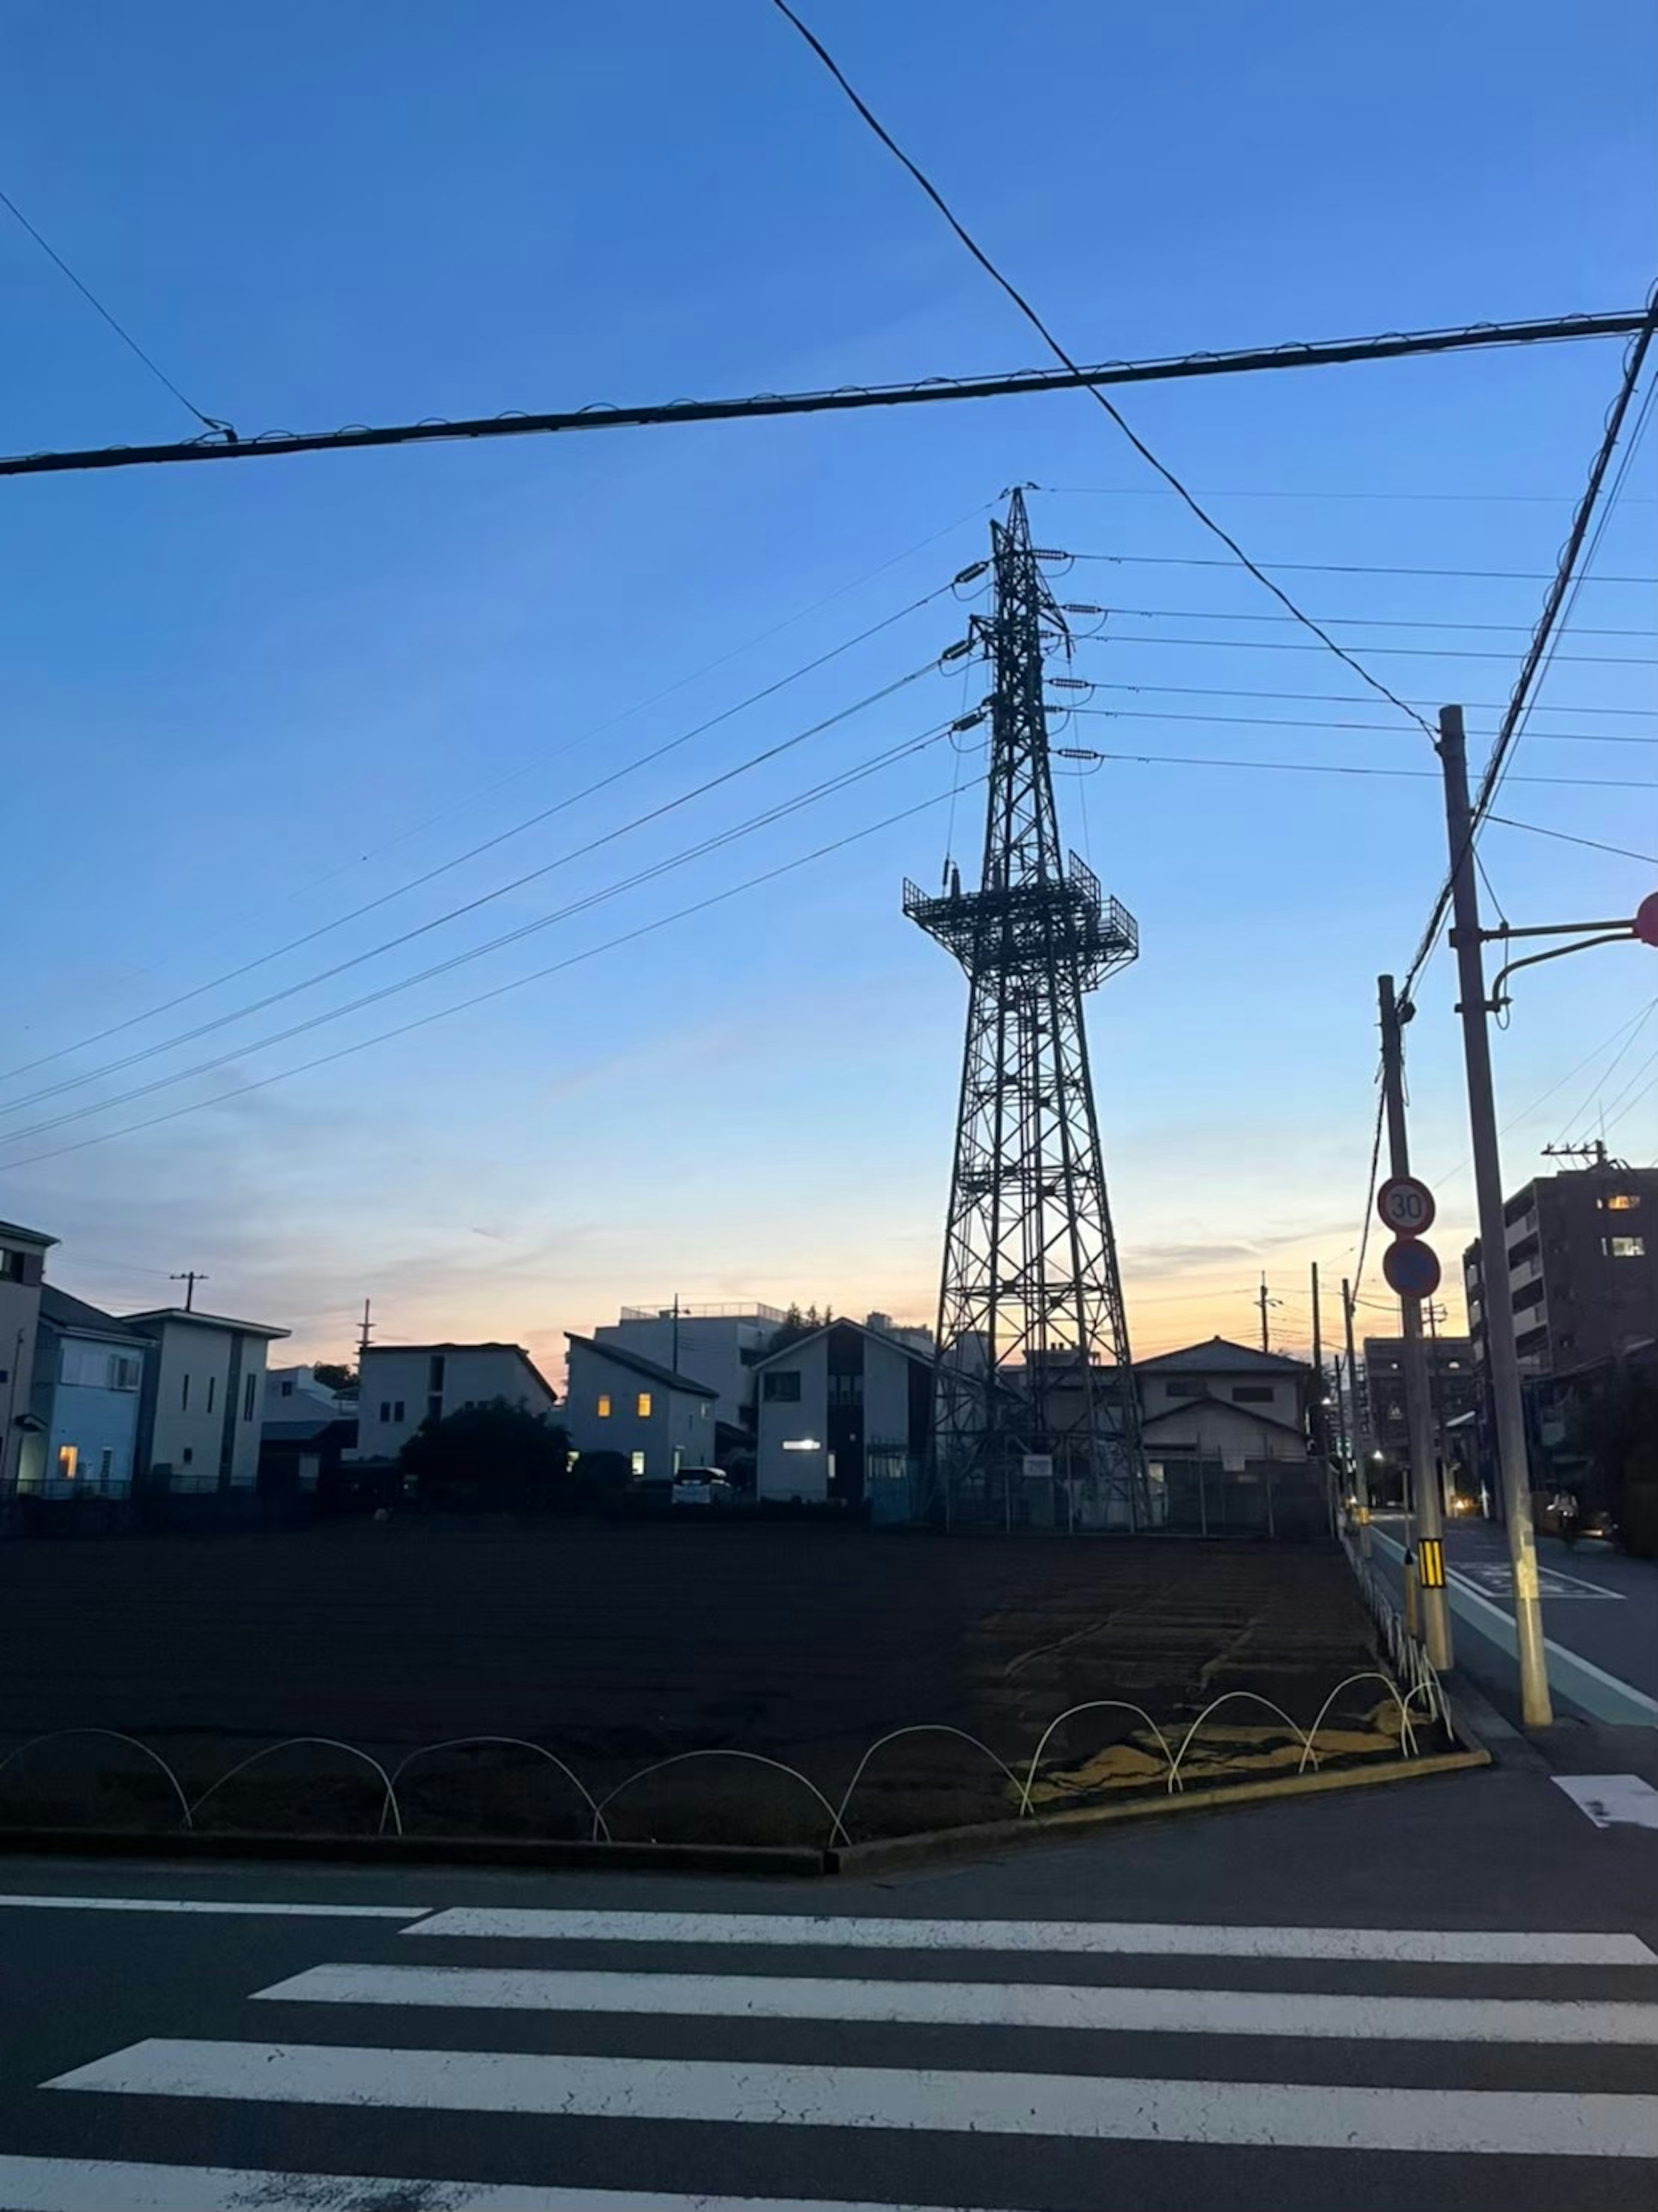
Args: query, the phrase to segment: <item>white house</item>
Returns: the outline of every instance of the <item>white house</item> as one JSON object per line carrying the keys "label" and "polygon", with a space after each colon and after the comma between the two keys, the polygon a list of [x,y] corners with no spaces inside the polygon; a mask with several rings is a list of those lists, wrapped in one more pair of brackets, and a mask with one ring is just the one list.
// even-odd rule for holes
{"label": "white house", "polygon": [[367,1461],[395,1460],[404,1444],[426,1419],[441,1420],[466,1407],[501,1400],[537,1415],[552,1415],[558,1405],[557,1395],[521,1346],[486,1341],[471,1344],[443,1343],[421,1346],[370,1346],[361,1354],[359,1365],[357,1459]]}
{"label": "white house", "polygon": [[888,1333],[837,1320],[773,1352],[756,1364],[756,1489],[759,1498],[860,1504],[878,1480],[920,1465],[926,1455],[932,1406],[933,1364],[932,1353]]}
{"label": "white house", "polygon": [[23,1438],[35,1430],[35,1418],[31,1411],[31,1393],[45,1253],[58,1240],[13,1223],[0,1221],[0,1499],[10,1495],[17,1482]]}
{"label": "white house", "polygon": [[1147,1460],[1218,1460],[1228,1468],[1242,1468],[1249,1460],[1304,1460],[1308,1455],[1307,1407],[1312,1370],[1306,1364],[1284,1356],[1260,1352],[1218,1337],[1202,1343],[1135,1363]]}
{"label": "white house", "polygon": [[149,1340],[155,1349],[146,1361],[140,1406],[137,1471],[141,1474],[167,1468],[170,1488],[178,1492],[242,1491],[256,1486],[264,1406],[264,1373],[268,1344],[289,1335],[288,1329],[179,1308],[169,1308],[122,1316],[125,1327]]}
{"label": "white house", "polygon": [[602,1346],[631,1352],[670,1372],[693,1374],[714,1387],[716,1420],[735,1426],[750,1426],[754,1401],[753,1369],[786,1318],[785,1311],[757,1303],[650,1308],[623,1307],[618,1322],[596,1327],[590,1340]]}
{"label": "white house", "polygon": [[125,1496],[131,1490],[135,1470],[143,1376],[151,1346],[146,1338],[106,1312],[50,1285],[41,1285],[31,1402],[35,1430],[23,1437],[17,1484],[19,1493],[62,1497],[82,1495]]}
{"label": "white house", "polygon": [[714,1464],[718,1390],[714,1385],[678,1373],[627,1348],[568,1332],[568,1385],[562,1419],[577,1453],[616,1451],[627,1457],[634,1480],[669,1480],[683,1467]]}
{"label": "white house", "polygon": [[318,1380],[311,1365],[267,1369],[264,1392],[264,1416],[267,1421],[281,1420],[356,1419],[357,1398],[354,1392],[341,1392]]}

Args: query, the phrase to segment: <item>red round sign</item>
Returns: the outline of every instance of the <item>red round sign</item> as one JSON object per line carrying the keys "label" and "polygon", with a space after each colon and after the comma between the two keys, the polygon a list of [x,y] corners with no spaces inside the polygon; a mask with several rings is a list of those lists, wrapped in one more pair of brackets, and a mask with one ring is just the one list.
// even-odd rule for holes
{"label": "red round sign", "polygon": [[1433,1249],[1419,1237],[1400,1238],[1382,1253],[1382,1271],[1389,1285],[1400,1297],[1429,1298],[1439,1286],[1442,1276],[1441,1265]]}
{"label": "red round sign", "polygon": [[1658,946],[1658,892],[1653,892],[1643,900],[1637,910],[1634,919],[1634,931],[1637,938],[1649,945]]}
{"label": "red round sign", "polygon": [[1407,1175],[1391,1176],[1382,1183],[1376,1194],[1376,1209],[1381,1220],[1400,1237],[1418,1237],[1432,1225],[1436,1214],[1436,1202],[1427,1187],[1418,1179]]}

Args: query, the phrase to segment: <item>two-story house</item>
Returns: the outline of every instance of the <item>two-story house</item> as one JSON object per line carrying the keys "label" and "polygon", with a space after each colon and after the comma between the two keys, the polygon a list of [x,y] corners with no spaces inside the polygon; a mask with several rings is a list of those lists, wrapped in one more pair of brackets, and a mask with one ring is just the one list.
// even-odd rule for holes
{"label": "two-story house", "polygon": [[1307,1410],[1312,1370],[1307,1364],[1283,1355],[1260,1352],[1217,1336],[1205,1342],[1136,1362],[1143,1436],[1148,1460],[1218,1460],[1230,1469],[1256,1460],[1304,1460],[1308,1453]]}
{"label": "two-story house", "polygon": [[537,1415],[552,1415],[558,1406],[557,1395],[522,1347],[507,1342],[444,1343],[419,1346],[370,1346],[360,1355],[355,1458],[367,1462],[396,1460],[406,1442],[426,1420],[440,1421],[463,1408],[501,1400]]}
{"label": "two-story house", "polygon": [[179,1493],[252,1490],[256,1486],[264,1410],[264,1376],[268,1344],[289,1335],[288,1329],[179,1308],[168,1308],[122,1316],[125,1327],[148,1340],[153,1349],[145,1364],[139,1411],[137,1471],[142,1476],[165,1474],[168,1487]]}
{"label": "two-story house", "polygon": [[683,1468],[715,1464],[717,1385],[676,1371],[616,1343],[603,1343],[568,1332],[568,1394],[561,1419],[578,1453],[617,1452],[626,1459],[634,1480],[668,1481]]}
{"label": "two-story house", "polygon": [[17,1484],[18,1493],[58,1497],[128,1495],[131,1489],[137,1457],[142,1382],[150,1341],[115,1317],[51,1285],[42,1285],[31,1395],[33,1432],[23,1437]]}

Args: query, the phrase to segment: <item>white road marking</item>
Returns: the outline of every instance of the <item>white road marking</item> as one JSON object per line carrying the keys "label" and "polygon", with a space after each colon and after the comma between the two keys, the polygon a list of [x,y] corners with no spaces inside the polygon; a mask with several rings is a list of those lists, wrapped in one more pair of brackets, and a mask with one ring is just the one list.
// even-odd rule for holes
{"label": "white road marking", "polygon": [[1658,1830],[1658,1790],[1642,1778],[1629,1774],[1552,1776],[1553,1781],[1598,1828],[1626,1825]]}
{"label": "white road marking", "polygon": [[435,1908],[428,1905],[378,1905],[175,1899],[172,1898],[78,1896],[44,1893],[0,1893],[0,1909],[33,1909],[155,1913],[392,1919],[411,1923],[430,1915]]}
{"label": "white road marking", "polygon": [[144,2041],[47,2082],[46,2088],[336,2106],[1029,2136],[1248,2146],[1658,2159],[1658,2095],[1408,2089],[1055,2075],[1031,2073],[738,2064],[732,2062],[160,2039]]}
{"label": "white road marking", "polygon": [[751,2019],[1391,2040],[1600,2045],[1658,2045],[1658,2003],[1286,1994],[1225,1990],[1098,1987],[1068,1984],[913,1982],[454,1966],[433,1967],[343,1964],[318,1966],[255,1993],[261,1999],[311,2002]]}
{"label": "white road marking", "polygon": [[[1658,1723],[1658,1700],[1552,1638],[1544,1638],[1556,1685],[1598,1717],[1620,1724],[1643,1725]],[[1455,1567],[1447,1570],[1454,1611],[1458,1611],[1511,1659],[1515,1654],[1514,1616],[1461,1579]],[[1405,1549],[1397,1540],[1374,1528],[1375,1539],[1394,1562],[1402,1562]],[[1599,1690],[1611,1692],[1611,1699],[1597,1695]]]}
{"label": "white road marking", "polygon": [[679,2195],[518,2185],[14,2156],[0,2155],[0,2203],[9,2212],[928,2212],[928,2208],[782,2199]]}
{"label": "white road marking", "polygon": [[137,1897],[134,1898],[51,1894],[0,1893],[0,1909],[46,1909],[77,1911],[255,1916],[380,1918],[416,1921],[434,1910],[427,1905],[272,1902]]}
{"label": "white road marking", "polygon": [[1434,1965],[1655,1965],[1658,1955],[1634,1935],[1612,1933],[1293,1928],[1036,1920],[971,1920],[841,1916],[461,1907],[440,1911],[401,1932],[407,1937],[469,1937],[732,1945],[815,1946],[907,1950],[1054,1951],[1089,1954],[1291,1959]]}
{"label": "white road marking", "polygon": [[[1539,1565],[1540,1595],[1570,1599],[1583,1596],[1592,1599],[1626,1601],[1626,1593],[1568,1574],[1560,1569]],[[1513,1595],[1513,1575],[1511,1566],[1495,1563],[1476,1564],[1465,1562],[1449,1571],[1454,1581],[1483,1589],[1485,1594],[1506,1598]]]}

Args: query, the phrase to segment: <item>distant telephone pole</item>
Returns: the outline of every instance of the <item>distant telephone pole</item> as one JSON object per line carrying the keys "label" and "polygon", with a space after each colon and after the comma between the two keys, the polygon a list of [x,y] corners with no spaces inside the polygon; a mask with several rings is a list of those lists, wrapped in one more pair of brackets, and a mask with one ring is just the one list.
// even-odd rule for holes
{"label": "distant telephone pole", "polygon": [[371,1301],[366,1297],[364,1302],[358,1346],[360,1365],[363,1356],[370,1347],[370,1340],[373,1325],[371,1319]]}
{"label": "distant telephone pole", "polygon": [[186,1286],[184,1310],[187,1312],[193,1310],[193,1295],[196,1284],[199,1281],[204,1282],[211,1279],[204,1273],[193,1270],[186,1270],[170,1274],[168,1279],[185,1281]]}
{"label": "distant telephone pole", "polygon": [[1260,1310],[1260,1348],[1263,1354],[1270,1352],[1268,1309],[1277,1309],[1283,1302],[1270,1297],[1266,1276],[1263,1271],[1256,1299]]}
{"label": "distant telephone pole", "polygon": [[1325,1378],[1322,1364],[1319,1266],[1315,1260],[1310,1266],[1311,1313],[1312,1316],[1312,1358],[1315,1390],[1313,1419],[1315,1449],[1327,1459],[1328,1431],[1324,1398]]}

